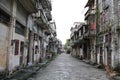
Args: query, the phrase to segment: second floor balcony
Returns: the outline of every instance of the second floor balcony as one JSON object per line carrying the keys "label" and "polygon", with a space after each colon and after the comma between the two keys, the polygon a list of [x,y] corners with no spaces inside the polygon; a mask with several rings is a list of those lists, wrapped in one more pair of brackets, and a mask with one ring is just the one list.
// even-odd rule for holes
{"label": "second floor balcony", "polygon": [[74,40],[73,41],[74,44],[78,44],[79,43],[79,39],[77,38]]}
{"label": "second floor balcony", "polygon": [[46,29],[45,32],[46,35],[50,35],[51,33],[50,29]]}
{"label": "second floor balcony", "polygon": [[88,10],[85,14],[85,19],[86,21],[88,17],[92,15],[95,15],[96,12],[95,9],[88,9]]}
{"label": "second floor balcony", "polygon": [[87,39],[89,35],[89,31],[86,31],[83,36],[84,36],[84,39]]}
{"label": "second floor balcony", "polygon": [[79,41],[82,41],[83,40],[83,36],[82,34],[79,38]]}
{"label": "second floor balcony", "polygon": [[38,13],[34,14],[35,20],[36,23],[43,29],[47,29],[48,27],[48,21],[45,14],[42,10],[39,10]]}

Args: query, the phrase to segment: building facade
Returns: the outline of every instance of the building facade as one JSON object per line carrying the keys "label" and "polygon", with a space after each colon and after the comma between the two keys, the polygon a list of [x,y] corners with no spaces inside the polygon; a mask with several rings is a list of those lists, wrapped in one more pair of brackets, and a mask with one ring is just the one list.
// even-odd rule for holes
{"label": "building facade", "polygon": [[[80,24],[71,28],[71,36],[70,34],[71,39],[72,55],[76,56],[82,52],[84,59],[91,61],[91,62],[99,64],[105,66],[103,65],[111,66],[109,67],[116,69],[114,68],[120,67],[120,54],[119,56],[120,51],[120,47],[119,45],[120,41],[119,37],[120,39],[120,26],[119,22],[120,6],[120,1],[118,0],[88,0],[87,5],[86,3],[85,8],[88,7],[88,9],[86,13],[85,14],[85,23],[86,27],[83,27],[83,29],[77,26],[81,25]],[[79,46],[80,48],[77,47]],[[80,36],[82,37],[79,37]]]}
{"label": "building facade", "polygon": [[[6,74],[11,73],[12,73],[17,70],[18,70],[27,66],[33,65],[43,61],[47,58],[47,54],[48,50],[47,47],[49,46],[51,34],[54,38],[54,48],[56,48],[56,24],[55,26],[51,25],[53,22],[51,22],[52,18],[51,12],[52,10],[52,5],[50,0],[10,0],[3,0],[1,1],[0,2],[0,33],[1,31],[0,38],[0,73],[1,73],[5,72]],[[57,49],[52,49],[55,50]],[[54,23],[55,25],[55,22]]]}

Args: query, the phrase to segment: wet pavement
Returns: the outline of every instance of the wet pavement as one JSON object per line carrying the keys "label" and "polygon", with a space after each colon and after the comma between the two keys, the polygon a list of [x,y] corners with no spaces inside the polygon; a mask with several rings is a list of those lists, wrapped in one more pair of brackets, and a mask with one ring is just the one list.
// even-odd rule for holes
{"label": "wet pavement", "polygon": [[68,54],[62,54],[60,55],[54,60],[45,68],[39,71],[38,74],[28,79],[29,80],[109,80],[106,77],[105,71],[103,71],[99,69],[94,68],[94,67],[83,62],[79,60],[74,58]]}

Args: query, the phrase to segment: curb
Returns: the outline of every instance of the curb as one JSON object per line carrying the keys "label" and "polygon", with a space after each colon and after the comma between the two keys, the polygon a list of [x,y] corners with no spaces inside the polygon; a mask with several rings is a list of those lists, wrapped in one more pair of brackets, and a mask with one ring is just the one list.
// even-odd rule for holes
{"label": "curb", "polygon": [[47,62],[33,65],[34,66],[30,66],[24,69],[22,69],[18,71],[12,75],[8,77],[5,79],[3,80],[24,80],[35,74],[37,74],[37,71],[41,69],[41,68],[46,66],[48,64],[48,60]]}

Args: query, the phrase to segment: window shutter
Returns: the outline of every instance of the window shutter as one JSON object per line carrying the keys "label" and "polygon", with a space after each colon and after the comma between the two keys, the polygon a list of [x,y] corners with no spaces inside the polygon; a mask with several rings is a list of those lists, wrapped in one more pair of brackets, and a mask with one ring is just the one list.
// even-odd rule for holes
{"label": "window shutter", "polygon": [[15,55],[18,55],[19,51],[19,40],[15,40]]}

